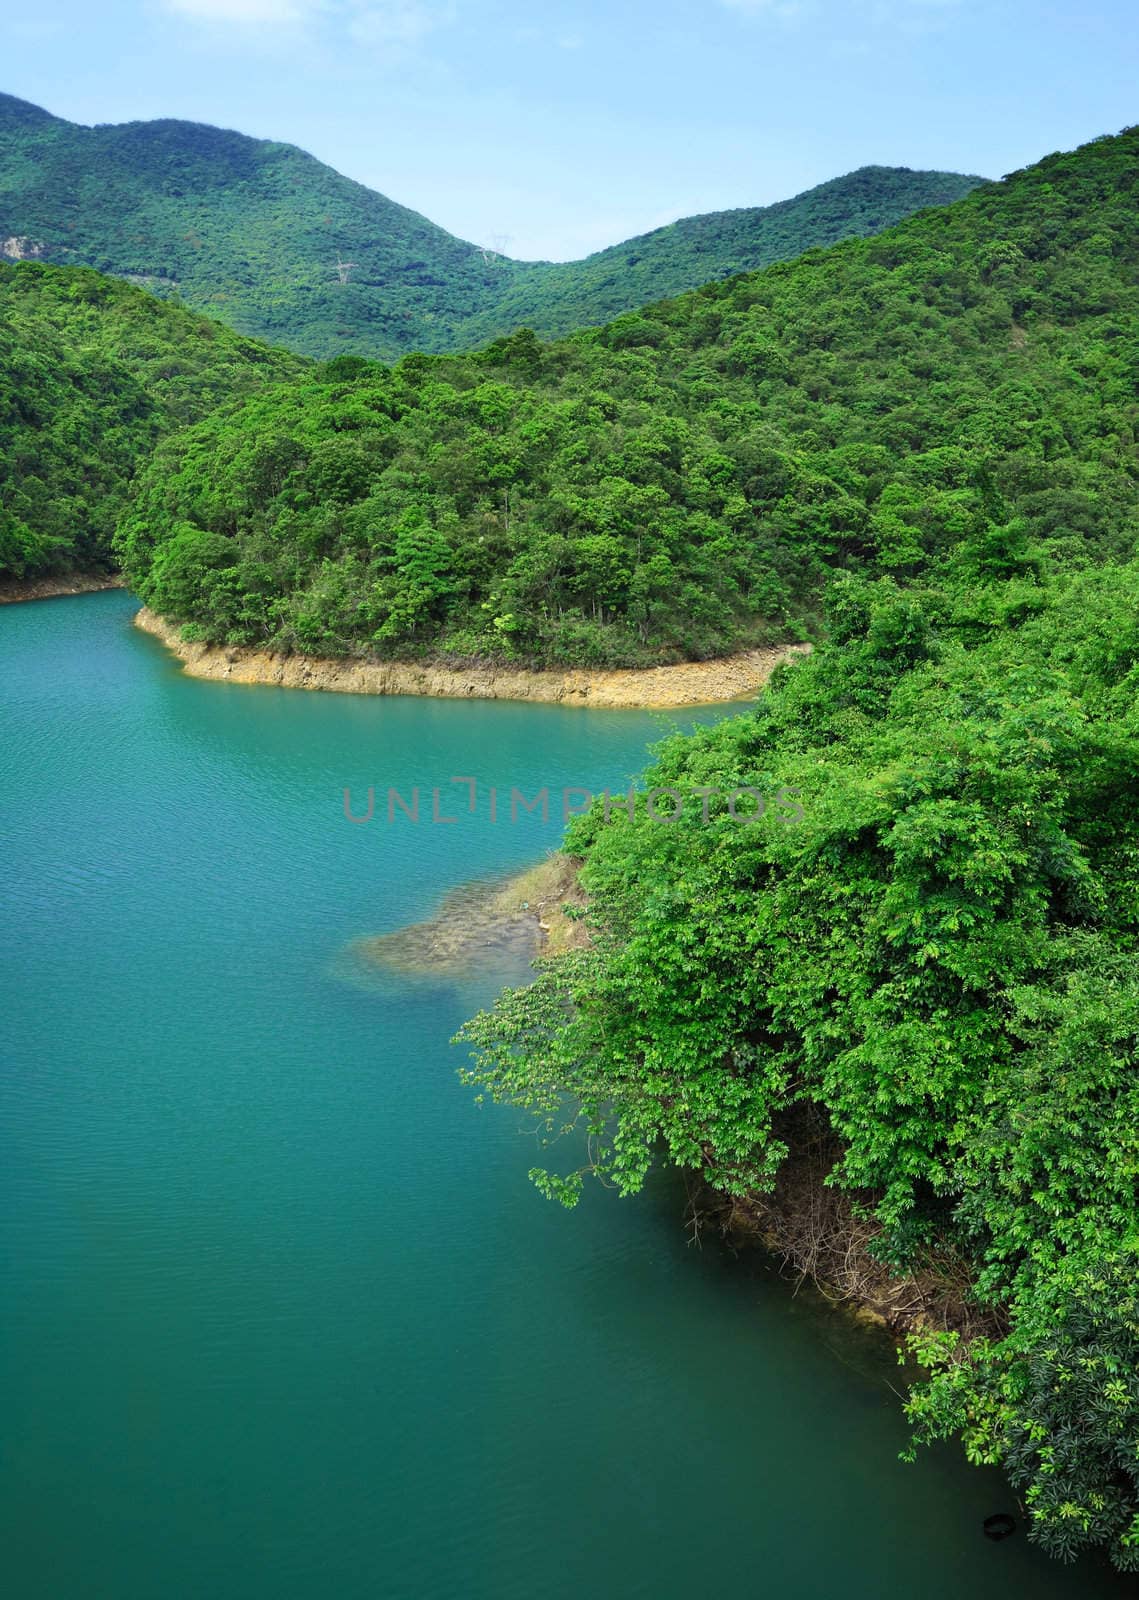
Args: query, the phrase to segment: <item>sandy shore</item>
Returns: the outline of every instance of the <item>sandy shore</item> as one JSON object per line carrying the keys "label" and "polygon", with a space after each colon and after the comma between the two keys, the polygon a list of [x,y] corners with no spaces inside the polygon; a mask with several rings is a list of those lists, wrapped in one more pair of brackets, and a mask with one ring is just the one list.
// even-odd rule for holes
{"label": "sandy shore", "polygon": [[327,659],[184,641],[178,627],[144,607],[135,618],[135,625],[157,638],[179,658],[190,675],[206,679],[348,693],[526,700],[609,708],[667,708],[749,698],[767,682],[776,666],[811,647],[799,645],[752,650],[717,660],[635,670],[570,670],[530,671],[497,666],[462,668],[350,659]]}
{"label": "sandy shore", "polygon": [[75,595],[123,587],[122,579],[115,575],[80,573],[67,573],[23,579],[9,578],[0,580],[0,604],[5,604]]}

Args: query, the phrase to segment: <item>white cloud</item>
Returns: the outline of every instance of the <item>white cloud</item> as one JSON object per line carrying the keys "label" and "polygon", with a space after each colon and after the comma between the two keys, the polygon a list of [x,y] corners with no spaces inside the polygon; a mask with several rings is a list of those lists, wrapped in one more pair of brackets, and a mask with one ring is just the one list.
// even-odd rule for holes
{"label": "white cloud", "polygon": [[293,24],[306,20],[318,9],[319,0],[166,0],[167,9],[193,20],[215,23],[260,24]]}
{"label": "white cloud", "polygon": [[756,18],[767,17],[782,21],[789,21],[823,14],[833,21],[850,24],[862,19],[879,26],[903,25],[914,20],[929,22],[931,13],[946,12],[962,4],[964,0],[716,0],[720,7],[741,15]]}
{"label": "white cloud", "polygon": [[719,0],[719,3],[727,9],[747,15],[757,16],[764,15],[785,21],[796,17],[808,9],[808,0]]}
{"label": "white cloud", "polygon": [[11,37],[33,40],[59,36],[65,29],[60,21],[52,19],[16,19],[4,23],[4,31]]}
{"label": "white cloud", "polygon": [[429,33],[453,21],[454,13],[451,7],[439,8],[415,3],[415,0],[367,0],[361,5],[351,5],[348,29],[353,39],[362,44],[409,47],[417,44]]}
{"label": "white cloud", "polygon": [[265,26],[291,27],[320,24],[345,31],[352,40],[361,45],[405,49],[416,46],[426,35],[454,20],[454,7],[450,4],[439,5],[428,0],[163,0],[168,10],[191,20],[212,25]]}
{"label": "white cloud", "polygon": [[585,42],[583,35],[576,31],[560,31],[530,24],[513,28],[510,35],[513,42],[524,45],[552,46],[563,51],[573,51],[582,48]]}

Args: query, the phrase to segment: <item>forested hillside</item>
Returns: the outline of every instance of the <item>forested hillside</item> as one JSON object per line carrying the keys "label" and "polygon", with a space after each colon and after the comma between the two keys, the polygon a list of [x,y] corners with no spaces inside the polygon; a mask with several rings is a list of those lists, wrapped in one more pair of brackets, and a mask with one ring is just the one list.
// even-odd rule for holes
{"label": "forested hillside", "polygon": [[[170,120],[88,128],[75,125],[7,96],[0,98],[0,235],[52,262],[86,265],[180,299],[241,331],[309,354],[330,355],[343,347],[388,355],[444,340],[455,321],[486,306],[513,263],[486,260],[476,247],[456,239],[427,219],[343,177],[295,147],[204,125]],[[341,275],[338,261],[355,264]]]}
{"label": "forested hillside", "polygon": [[877,234],[919,210],[951,204],[985,180],[957,174],[868,166],[818,186],[790,200],[760,208],[743,208],[688,217],[575,262],[526,264],[509,282],[490,309],[471,315],[461,325],[455,347],[476,345],[524,325],[549,338],[608,320],[660,298],[678,295],[714,280],[752,271],[849,238]]}
{"label": "forested hillside", "polygon": [[969,550],[998,562],[1028,540],[1059,568],[1110,559],[1130,551],[1139,507],[1134,430],[1139,351],[1139,252],[1134,201],[1139,134],[1133,131],[1039,165],[868,241],[854,241],[644,309],[550,346],[522,331],[473,356],[408,357],[393,370],[345,359],[172,439],[158,453],[118,541],[126,571],[152,606],[215,639],[332,654],[492,656],[534,663],[634,664],[720,653],[752,641],[815,630],[822,591],[834,571],[928,579]]}
{"label": "forested hillside", "polygon": [[[957,1434],[972,1461],[1002,1464],[1029,1511],[1031,1536],[1062,1559],[1095,1546],[1125,1570],[1139,1570],[1139,492],[1136,186],[1139,139],[1135,131],[1058,158],[866,245],[849,246],[646,314],[640,382],[700,396],[727,459],[746,446],[753,466],[742,497],[782,552],[828,567],[825,640],[811,658],[782,672],[753,713],[665,744],[641,783],[636,819],[599,805],[571,828],[567,849],[582,859],[594,944],[547,965],[539,980],[468,1024],[472,1085],[531,1114],[549,1138],[552,1170],[532,1174],[546,1192],[571,1204],[591,1172],[630,1194],[657,1158],[691,1170],[748,1210],[798,1223],[792,1258],[868,1277],[886,1263],[930,1318],[911,1343],[930,1371],[907,1402],[917,1443]],[[746,363],[750,377],[721,403],[710,373]],[[687,328],[686,364],[662,353]]]}
{"label": "forested hillside", "polygon": [[223,401],[301,370],[301,359],[246,341],[220,325],[91,271],[0,263],[0,575],[25,577],[68,568],[99,569],[111,566],[110,539],[133,475],[163,435],[198,418]]}
{"label": "forested hillside", "polygon": [[124,276],[159,295],[174,296],[243,332],[313,356],[329,358],[344,350],[390,359],[410,350],[461,350],[528,323],[543,334],[563,334],[648,301],[846,237],[877,231],[919,209],[955,200],[982,180],[953,174],[868,167],[775,206],[691,218],[582,261],[561,265],[517,262],[456,238],[424,217],[338,174],[296,147],[198,124],[169,120],[90,128],[72,124],[13,97],[0,95],[0,251]]}

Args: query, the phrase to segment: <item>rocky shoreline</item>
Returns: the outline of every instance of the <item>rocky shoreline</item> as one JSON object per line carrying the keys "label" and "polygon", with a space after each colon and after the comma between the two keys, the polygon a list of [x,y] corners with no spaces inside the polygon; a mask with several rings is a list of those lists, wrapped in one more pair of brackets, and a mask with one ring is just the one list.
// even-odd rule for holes
{"label": "rocky shoreline", "polygon": [[455,667],[355,659],[328,659],[183,640],[180,627],[143,606],[134,624],[160,641],[180,659],[189,675],[212,680],[348,693],[521,700],[605,708],[671,708],[749,698],[765,685],[778,664],[810,649],[800,644],[752,650],[717,660],[641,669],[531,671],[507,666]]}
{"label": "rocky shoreline", "polygon": [[24,579],[10,578],[0,580],[0,605],[76,595],[125,587],[122,579],[114,574],[66,573]]}

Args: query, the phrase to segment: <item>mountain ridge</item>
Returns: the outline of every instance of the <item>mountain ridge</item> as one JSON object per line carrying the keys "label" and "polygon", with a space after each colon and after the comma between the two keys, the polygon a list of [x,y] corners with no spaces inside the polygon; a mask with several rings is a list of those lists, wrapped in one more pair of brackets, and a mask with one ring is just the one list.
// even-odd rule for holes
{"label": "mountain ridge", "polygon": [[636,306],[855,235],[880,230],[929,205],[947,204],[984,181],[972,176],[867,166],[768,207],[741,207],[684,218],[571,263],[521,262],[457,238],[423,215],[341,174],[295,145],[179,119],[80,125],[12,96],[0,95],[0,248],[9,257],[96,268],[218,318],[242,333],[324,359],[346,349],[389,360],[410,350],[456,350],[497,337],[525,324],[547,338],[603,322]]}

